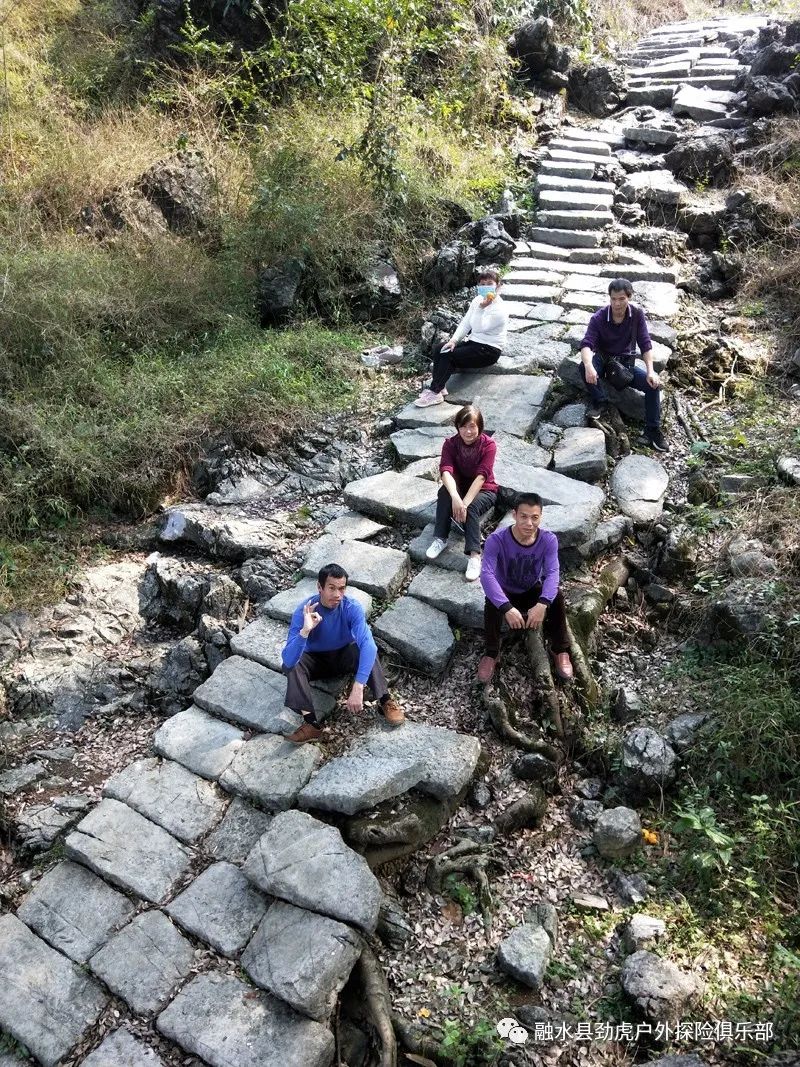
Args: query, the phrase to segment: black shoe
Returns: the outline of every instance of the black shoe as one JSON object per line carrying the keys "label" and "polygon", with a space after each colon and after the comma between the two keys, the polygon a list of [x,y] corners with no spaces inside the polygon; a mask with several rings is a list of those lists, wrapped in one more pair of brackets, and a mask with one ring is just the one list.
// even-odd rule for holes
{"label": "black shoe", "polygon": [[599,420],[607,414],[607,404],[603,404],[592,402],[586,407],[586,418],[589,420]]}
{"label": "black shoe", "polygon": [[665,453],[669,451],[669,447],[660,429],[646,430],[643,436],[643,441],[655,451]]}

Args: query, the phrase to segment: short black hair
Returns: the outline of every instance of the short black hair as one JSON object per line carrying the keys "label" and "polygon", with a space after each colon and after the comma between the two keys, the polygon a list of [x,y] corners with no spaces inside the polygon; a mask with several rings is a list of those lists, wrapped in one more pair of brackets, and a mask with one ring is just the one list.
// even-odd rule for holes
{"label": "short black hair", "polygon": [[349,576],[345,569],[336,563],[329,563],[320,569],[317,578],[320,588],[324,588],[326,583],[329,578],[349,580]]}
{"label": "short black hair", "polygon": [[538,507],[543,510],[543,502],[541,496],[536,493],[521,493],[516,498],[513,506],[514,510],[518,509],[520,506],[525,505],[533,507]]}
{"label": "short black hair", "polygon": [[500,284],[502,279],[499,270],[493,267],[487,266],[476,268],[476,272],[477,280],[479,281],[485,278],[491,278],[496,285]]}
{"label": "short black hair", "polygon": [[608,289],[609,295],[615,292],[623,292],[630,298],[633,294],[633,286],[630,280],[623,278],[615,278],[609,284]]}
{"label": "short black hair", "polygon": [[484,421],[483,416],[479,408],[472,404],[468,404],[461,408],[456,415],[454,422],[456,430],[471,422],[475,422],[480,434],[484,433]]}

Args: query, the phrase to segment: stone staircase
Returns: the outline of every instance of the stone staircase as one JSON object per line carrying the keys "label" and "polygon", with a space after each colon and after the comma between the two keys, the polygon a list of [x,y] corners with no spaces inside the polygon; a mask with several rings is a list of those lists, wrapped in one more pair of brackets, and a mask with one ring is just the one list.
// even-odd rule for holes
{"label": "stone staircase", "polygon": [[[154,757],[137,760],[107,781],[100,804],[80,821],[65,842],[66,858],[42,876],[15,914],[0,917],[0,1027],[27,1046],[40,1064],[55,1067],[97,1028],[109,1034],[82,1067],[158,1066],[163,1061],[146,1043],[110,1021],[115,996],[181,1050],[215,1067],[330,1067],[335,1052],[330,1013],[380,915],[381,889],[365,858],[347,844],[348,819],[415,790],[450,813],[459,802],[479,762],[478,739],[410,721],[398,732],[376,725],[327,762],[318,746],[293,747],[283,739],[300,721],[285,708],[280,656],[290,615],[300,600],[316,591],[314,576],[323,563],[338,561],[350,572],[349,594],[362,603],[381,645],[416,669],[436,677],[446,668],[457,639],[453,629],[482,627],[483,594],[479,584],[464,582],[465,555],[454,543],[432,564],[424,555],[432,537],[438,454],[461,404],[478,402],[498,444],[496,474],[503,493],[537,491],[545,502],[543,524],[558,533],[562,547],[589,557],[620,540],[633,521],[648,521],[659,514],[668,478],[658,462],[639,455],[617,465],[607,498],[604,434],[584,425],[585,405],[568,401],[543,425],[555,378],[580,391],[577,350],[591,311],[605,303],[609,278],[628,276],[649,316],[657,369],[667,368],[677,337],[669,321],[680,306],[675,266],[608,240],[618,188],[603,168],[625,155],[630,173],[663,131],[606,120],[589,130],[567,125],[547,147],[535,183],[537,218],[516,246],[503,287],[511,312],[509,345],[491,371],[451,378],[447,403],[426,410],[407,405],[396,414],[392,442],[403,467],[351,482],[344,490],[344,511],[308,549],[297,584],[271,597],[260,616],[231,641],[231,654],[195,692],[192,706],[165,721],[154,737]],[[695,86],[732,85],[738,72],[727,57],[740,36],[767,21],[744,16],[656,30],[625,58],[634,65],[635,101],[660,106]],[[237,560],[269,552],[271,522],[205,503],[172,508],[160,534],[166,544],[189,543],[224,559]],[[416,530],[405,551],[371,543],[388,525]],[[643,416],[642,395],[628,389],[613,398],[632,419]],[[339,687],[316,685],[318,715],[331,715]],[[238,977],[229,961],[237,961],[254,986]],[[646,198],[649,189],[633,184],[632,199]]]}

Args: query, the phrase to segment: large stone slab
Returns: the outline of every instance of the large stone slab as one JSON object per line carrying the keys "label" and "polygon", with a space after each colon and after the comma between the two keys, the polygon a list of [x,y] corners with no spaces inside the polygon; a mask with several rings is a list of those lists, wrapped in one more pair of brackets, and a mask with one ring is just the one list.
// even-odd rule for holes
{"label": "large stone slab", "polygon": [[574,150],[577,141],[579,141],[579,150],[585,154],[603,159],[607,159],[611,154],[611,149],[607,142],[599,140],[592,140],[578,136],[571,138],[561,136],[550,141],[547,146],[549,151],[564,150]]}
{"label": "large stone slab", "polygon": [[[613,197],[615,187],[613,183],[569,177],[555,177],[540,173],[535,180],[535,188],[544,191],[555,191],[559,190],[581,192],[591,192],[609,194]],[[512,266],[517,265],[512,260]]]}
{"label": "large stone slab", "polygon": [[428,479],[414,477],[391,471],[350,482],[344,489],[345,503],[350,507],[392,525],[403,523],[413,526],[423,527],[435,517],[435,509],[437,489]]}
{"label": "large stone slab", "polygon": [[332,534],[342,540],[367,540],[384,531],[386,526],[364,516],[357,512],[348,511],[338,516],[325,526],[324,532]]}
{"label": "large stone slab", "polygon": [[729,103],[733,97],[733,93],[725,93],[727,100],[714,99],[722,94],[710,89],[699,88],[691,85],[684,85],[677,90],[672,102],[673,113],[677,116],[687,116],[702,122],[725,117],[728,111]]}
{"label": "large stone slab", "polygon": [[242,865],[255,843],[266,830],[271,822],[273,815],[255,808],[240,797],[234,797],[221,823],[204,842],[205,851],[220,861],[224,860],[237,865]]}
{"label": "large stone slab", "polygon": [[432,675],[437,675],[447,666],[455,644],[455,638],[450,628],[446,614],[412,597],[404,596],[393,603],[373,624],[373,632],[376,637],[398,653],[411,664]]}
{"label": "large stone slab", "polygon": [[254,661],[278,673],[282,670],[282,652],[287,640],[288,630],[286,622],[267,616],[263,616],[246,626],[243,631],[231,639],[231,649],[234,654]]}
{"label": "large stone slab", "polygon": [[223,955],[231,957],[237,955],[246,945],[266,912],[268,905],[263,896],[255,890],[242,872],[230,862],[219,862],[204,870],[165,910],[183,929],[204,941]]}
{"label": "large stone slab", "polygon": [[445,613],[456,626],[478,629],[483,629],[483,617],[484,595],[479,583],[466,583],[461,573],[428,564],[413,580],[408,590],[409,595]]}
{"label": "large stone slab", "polygon": [[141,1014],[150,1014],[163,1005],[178,984],[189,974],[194,958],[194,948],[162,912],[155,910],[138,915],[130,924],[114,935],[104,947],[91,958],[90,965],[92,970],[113,992],[122,997],[132,1010]]}
{"label": "large stone slab", "polygon": [[107,997],[96,983],[76,966],[34,934],[14,915],[0,916],[0,1027],[28,1049],[44,1067],[54,1067],[79,1042],[86,1030],[94,1024],[107,1002]]}
{"label": "large stone slab", "polygon": [[168,509],[165,515],[160,535],[161,540],[169,543],[186,542],[194,545],[209,555],[238,562],[251,557],[271,554],[274,548],[275,526],[270,521],[251,517],[233,508],[220,509],[203,504],[188,504]]}
{"label": "large stone slab", "polygon": [[689,192],[688,187],[676,179],[670,170],[648,170],[628,175],[620,189],[621,194],[630,201],[677,206],[684,202]]}
{"label": "large stone slab", "polygon": [[613,202],[613,195],[609,193],[591,193],[575,191],[551,190],[541,190],[536,194],[541,210],[562,210],[575,211],[609,209]]}
{"label": "large stone slab", "polygon": [[328,1020],[335,1006],[337,998],[361,953],[364,944],[358,934],[342,923],[277,900],[270,908],[242,957],[242,966],[255,983],[281,999],[303,1014],[320,1021]]}
{"label": "large stone slab", "polygon": [[85,963],[106,941],[111,934],[131,917],[135,907],[128,898],[113,889],[84,867],[67,861],[60,863],[45,873],[19,906],[17,916],[48,943],[77,963]]}
{"label": "large stone slab", "polygon": [[509,304],[509,311],[510,319],[523,318],[532,322],[554,322],[560,319],[564,311],[556,304],[527,303],[514,301]]}
{"label": "large stone slab", "polygon": [[597,231],[576,230],[568,228],[553,227],[545,225],[538,225],[529,230],[531,241],[544,244],[571,249],[576,248],[597,248],[602,244],[603,234]]}
{"label": "large stone slab", "polygon": [[429,524],[420,534],[409,543],[409,552],[413,561],[427,565],[430,562],[436,566],[461,573],[465,573],[468,558],[464,550],[465,545],[463,537],[456,531],[452,529],[447,546],[439,556],[434,561],[428,561],[426,553],[434,538],[435,524]]}
{"label": "large stone slab", "polygon": [[540,302],[555,301],[560,297],[561,285],[520,282],[520,283],[509,282],[504,284],[503,291],[503,297],[506,302],[513,301]]}
{"label": "large stone slab", "polygon": [[243,742],[242,731],[196,707],[192,707],[167,719],[155,734],[153,746],[157,753],[167,758],[172,759],[205,778],[217,779],[231,761]]}
{"label": "large stone slab", "polygon": [[187,844],[192,844],[207,833],[222,819],[229,800],[214,784],[194,774],[174,761],[149,758],[134,762],[111,777],[103,789],[103,795],[125,803]]}
{"label": "large stone slab", "polygon": [[259,803],[270,810],[285,810],[293,806],[300,791],[306,784],[321,758],[321,751],[315,746],[310,745],[298,746],[275,735],[263,735],[246,742],[221,777],[219,782],[229,791]]}
{"label": "large stone slab", "polygon": [[531,432],[538,423],[541,413],[541,408],[548,395],[552,379],[542,376],[503,374],[462,373],[452,377],[448,383],[449,392],[448,401],[454,404],[474,403],[480,408],[488,429],[521,437]]}
{"label": "large stone slab", "polygon": [[583,162],[574,161],[572,162],[546,159],[541,162],[538,174],[556,177],[564,177],[587,180],[593,178],[596,162],[588,160]]}
{"label": "large stone slab", "polygon": [[[319,595],[318,584],[315,577],[311,578],[305,578],[289,589],[281,591],[267,601],[264,607],[264,613],[271,617],[288,623],[291,619],[295,609],[310,597]],[[346,594],[361,605],[367,617],[371,615],[373,608],[372,596],[368,593],[354,585],[349,585]]]}
{"label": "large stone slab", "polygon": [[456,412],[444,404],[440,404],[425,408],[417,407],[412,400],[395,415],[395,421],[399,429],[411,429],[419,427],[442,427],[452,425]]}
{"label": "large stone slab", "polygon": [[232,976],[211,973],[199,975],[186,985],[157,1021],[159,1031],[190,1054],[199,1056],[213,1067],[331,1067],[335,1047],[333,1035],[327,1028],[299,1014],[271,995],[256,991],[249,985]]}
{"label": "large stone slab", "polygon": [[[642,143],[650,145],[671,146],[677,142],[678,136],[678,131],[665,129],[655,126],[641,125],[636,127],[626,127],[623,132],[626,140],[636,143]],[[673,87],[670,87],[669,95],[671,100]]]}
{"label": "large stone slab", "polygon": [[532,464],[531,460],[535,456],[529,457],[525,451],[538,446],[526,446],[508,437],[499,441],[495,469],[495,479],[503,488],[515,493],[533,492],[538,493],[546,504],[577,505],[592,505],[601,504],[605,498],[601,489]]}
{"label": "large stone slab", "polygon": [[599,230],[613,223],[613,216],[610,210],[598,209],[586,209],[580,210],[549,208],[542,208],[537,213],[537,222],[539,226],[573,230]]}
{"label": "large stone slab", "polygon": [[407,722],[402,730],[392,731],[385,727],[377,727],[355,742],[345,754],[326,763],[300,795],[299,802],[302,806],[351,815],[412,789],[417,789],[439,799],[453,799],[464,789],[473,776],[480,754],[480,744],[477,738],[442,728]]}
{"label": "large stone slab", "polygon": [[[292,732],[299,720],[296,714],[285,707],[286,677],[242,656],[232,656],[219,665],[212,676],[195,691],[194,700],[204,710],[246,727],[269,733],[284,734]],[[329,694],[314,690],[315,709],[322,718],[331,712],[335,701]]]}
{"label": "large stone slab", "polygon": [[22,791],[42,778],[48,773],[45,767],[42,763],[33,762],[4,772],[0,776],[0,796],[10,796]]}
{"label": "large stone slab", "polygon": [[164,1067],[162,1059],[153,1049],[134,1037],[123,1027],[107,1036],[94,1052],[82,1061],[81,1067]]}
{"label": "large stone slab", "polygon": [[553,453],[554,471],[569,477],[590,482],[597,482],[605,476],[607,466],[605,442],[605,436],[602,430],[584,427],[570,427],[565,430]]}
{"label": "large stone slab", "polygon": [[[316,576],[320,569],[329,563],[337,563],[347,571],[349,584],[356,586],[375,596],[388,598],[394,595],[402,583],[408,568],[408,558],[405,552],[396,549],[382,547],[360,542],[342,542],[331,535],[323,535],[310,549],[302,567],[302,573],[308,577]],[[420,431],[399,431],[416,433]]]}
{"label": "large stone slab", "polygon": [[[520,336],[509,336],[503,353],[497,363],[483,371],[481,375],[522,375],[545,369],[549,370],[559,366],[560,362],[569,352],[569,346],[558,340],[544,336],[537,328]],[[559,308],[559,312],[563,313],[563,309]]]}
{"label": "large stone slab", "polygon": [[661,514],[665,494],[668,486],[669,478],[665,468],[655,459],[641,455],[630,455],[620,460],[613,472],[610,485],[611,493],[617,501],[621,512],[637,522],[645,523],[653,520]]}
{"label": "large stone slab", "polygon": [[268,829],[250,853],[243,870],[247,877],[262,890],[285,901],[354,925],[368,933],[375,932],[382,898],[381,886],[364,859],[345,844],[339,831],[300,811],[287,811],[277,815]]}
{"label": "large stone slab", "polygon": [[173,891],[191,864],[191,853],[167,832],[120,802],[107,798],[83,819],[65,841],[66,856],[80,862],[109,881],[154,903],[159,903]]}
{"label": "large stone slab", "polygon": [[[402,429],[396,431],[389,436],[401,462],[408,462],[422,458],[440,455],[444,441],[451,436],[453,432],[451,428],[424,426],[423,427]],[[437,405],[442,408],[448,405]]]}

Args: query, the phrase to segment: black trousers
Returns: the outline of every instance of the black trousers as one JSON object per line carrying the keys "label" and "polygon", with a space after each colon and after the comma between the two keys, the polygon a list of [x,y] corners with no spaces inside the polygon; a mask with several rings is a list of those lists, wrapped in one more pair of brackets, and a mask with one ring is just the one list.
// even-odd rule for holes
{"label": "black trousers", "polygon": [[[299,713],[314,711],[313,694],[309,683],[315,680],[333,678],[355,673],[359,660],[359,648],[354,642],[342,648],[328,652],[305,652],[294,667],[283,669],[288,678],[285,703],[288,708]],[[367,684],[376,699],[380,700],[389,693],[382,667],[377,653]]]}
{"label": "black trousers", "polygon": [[[480,523],[480,517],[494,506],[497,494],[493,491],[485,491],[481,490],[468,507],[466,520],[463,525],[465,537],[465,554],[480,553],[481,546]],[[446,541],[452,524],[452,497],[443,485],[438,491],[434,536]]]}
{"label": "black trousers", "polygon": [[[547,608],[543,624],[544,636],[548,639],[552,653],[568,652],[570,647],[565,604],[561,591]],[[501,629],[505,613],[486,598],[484,609],[485,654],[494,658],[499,655],[501,644]],[[541,596],[542,586],[538,583],[525,593],[509,596],[509,602],[525,616],[528,610],[535,605]]]}
{"label": "black trousers", "polygon": [[431,391],[438,393],[444,388],[453,371],[478,369],[490,366],[497,362],[501,354],[501,349],[467,340],[457,343],[452,351],[443,352],[439,344],[434,351]]}

